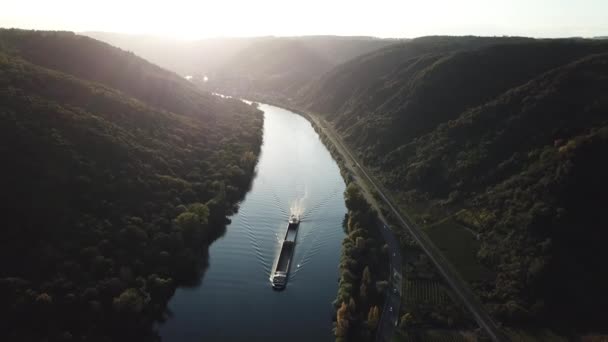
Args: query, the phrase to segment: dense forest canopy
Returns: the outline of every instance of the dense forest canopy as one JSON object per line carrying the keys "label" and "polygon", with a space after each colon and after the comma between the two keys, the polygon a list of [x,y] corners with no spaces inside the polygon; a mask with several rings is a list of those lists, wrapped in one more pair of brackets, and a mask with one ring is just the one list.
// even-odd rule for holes
{"label": "dense forest canopy", "polygon": [[[198,280],[205,269],[208,245],[222,234],[229,215],[250,185],[261,144],[262,113],[255,106],[205,93],[203,89],[277,102],[324,116],[423,229],[433,227],[433,238],[458,225],[477,239],[471,258],[489,272],[469,282],[497,320],[513,328],[548,327],[565,334],[605,331],[608,326],[603,310],[608,304],[608,277],[603,271],[607,222],[602,213],[608,192],[606,152],[608,145],[608,41],[597,39],[538,40],[518,37],[426,37],[401,42],[364,37],[265,37],[180,43],[92,33],[183,74],[211,76],[208,82],[190,82],[131,53],[71,32],[0,30],[0,156],[6,161],[0,172],[0,210],[5,220],[0,241],[0,335],[9,340],[155,340],[154,323],[166,317],[166,304],[177,286]],[[366,314],[355,313],[349,299],[337,313],[344,324],[347,311],[359,321],[377,322],[378,314],[372,305]]]}
{"label": "dense forest canopy", "polygon": [[426,37],[385,48],[340,65],[309,86],[291,105],[307,108],[327,118],[389,188],[394,190],[404,208],[415,209],[421,227],[451,216],[479,237],[481,248],[475,251],[478,261],[493,271],[494,277],[472,284],[497,319],[510,325],[524,327],[551,327],[564,333],[606,330],[608,323],[602,313],[608,298],[604,293],[608,280],[601,264],[605,259],[606,219],[602,217],[602,205],[606,202],[608,165],[604,158],[608,145],[608,45],[605,41],[580,39],[538,40],[518,38]]}
{"label": "dense forest canopy", "polygon": [[0,30],[0,155],[5,162],[1,171],[1,212],[5,221],[0,242],[0,323],[3,340],[82,340],[105,341],[154,339],[153,323],[166,315],[166,304],[178,285],[196,281],[205,270],[207,246],[223,232],[229,214],[235,210],[235,205],[250,185],[261,143],[262,113],[256,108],[235,100],[223,99],[200,92],[191,83],[136,56],[92,39],[65,32]]}
{"label": "dense forest canopy", "polygon": [[222,110],[224,101],[218,97],[202,92],[193,84],[177,74],[163,69],[131,53],[84,36],[77,35],[71,32],[45,32],[14,30],[1,30],[0,35],[0,45],[6,53],[12,54],[37,65],[69,74],[79,78],[101,83],[121,91],[135,98],[159,108],[186,115],[210,115],[209,119],[214,119],[211,114]]}

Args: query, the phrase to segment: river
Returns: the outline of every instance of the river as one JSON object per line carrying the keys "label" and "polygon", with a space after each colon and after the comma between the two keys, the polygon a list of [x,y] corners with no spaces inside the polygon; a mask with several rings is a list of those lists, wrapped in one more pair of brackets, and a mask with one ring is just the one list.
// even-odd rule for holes
{"label": "river", "polygon": [[[254,341],[271,338],[281,341],[333,341],[331,316],[333,311],[331,303],[337,295],[338,268],[341,245],[344,235],[342,223],[346,210],[343,197],[345,185],[337,165],[308,121],[295,113],[277,107],[261,104],[260,109],[264,111],[264,139],[255,179],[237,214],[233,215],[224,235],[212,244],[209,250],[209,265],[199,286],[190,288],[178,288],[169,305],[171,317],[158,328],[164,342],[217,341]],[[284,291],[273,291],[269,278],[280,248],[280,242],[285,233],[290,213],[301,213],[302,221],[300,225],[289,280]]]}

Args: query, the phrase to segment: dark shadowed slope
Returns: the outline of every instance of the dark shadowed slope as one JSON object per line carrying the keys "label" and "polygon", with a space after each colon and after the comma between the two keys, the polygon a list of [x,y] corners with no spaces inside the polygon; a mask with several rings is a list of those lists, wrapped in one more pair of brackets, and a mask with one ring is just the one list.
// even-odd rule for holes
{"label": "dark shadowed slope", "polygon": [[370,85],[387,77],[395,77],[399,69],[407,68],[413,58],[437,55],[464,50],[469,50],[500,43],[513,43],[530,40],[525,38],[465,37],[432,36],[414,39],[410,41],[400,42],[355,58],[329,71],[318,81],[311,83],[301,97],[301,104],[310,105],[312,110],[325,113],[337,113],[344,104],[348,103],[350,99],[362,95],[365,102],[365,92]]}
{"label": "dark shadowed slope", "polygon": [[[546,71],[590,54],[608,50],[608,44],[566,40],[517,42],[516,38],[504,40],[509,44],[495,44],[503,38],[488,39],[484,44],[494,43],[484,48],[480,48],[477,40],[468,50],[457,44],[436,43],[431,45],[436,50],[440,45],[446,52],[428,53],[428,47],[420,54],[409,56],[412,52],[408,42],[398,48],[409,53],[397,67],[391,58],[381,65],[382,55],[368,60],[374,53],[346,64],[359,63],[358,68],[336,72],[345,66],[338,67],[327,75],[337,73],[329,83],[340,85],[339,79],[345,77],[351,78],[348,82],[357,86],[351,87],[340,87],[333,92],[327,85],[326,76],[312,87],[310,91],[299,99],[313,110],[322,113],[338,127],[352,143],[370,148],[370,158],[379,150],[392,149],[434,129],[438,124],[455,118],[464,110],[488,101],[513,87],[517,86]],[[330,97],[335,98],[339,106],[330,105],[325,100]],[[370,73],[375,64],[384,68],[382,72]],[[339,96],[344,89],[353,93],[344,97]],[[385,137],[379,141],[375,137],[380,133]],[[362,82],[353,82],[352,78],[359,78]],[[466,38],[452,38],[458,41]],[[395,47],[384,49],[388,52]],[[457,50],[449,50],[455,46]]]}
{"label": "dark shadowed slope", "polygon": [[467,223],[481,235],[480,261],[497,271],[496,281],[487,284],[480,293],[495,311],[497,317],[512,324],[543,324],[559,328],[566,326],[592,330],[607,327],[601,309],[607,305],[603,292],[608,283],[602,264],[606,257],[604,245],[606,220],[601,205],[607,201],[608,182],[604,176],[608,170],[608,163],[603,159],[608,147],[608,54],[588,57],[545,74],[481,106],[464,113],[454,120],[441,125],[432,132],[394,151],[382,163],[383,167],[395,167],[386,182],[404,192],[415,188],[418,196],[446,201],[446,205],[465,208],[469,212]]}
{"label": "dark shadowed slope", "polygon": [[563,333],[600,331],[607,326],[600,309],[606,305],[602,290],[608,283],[602,268],[605,219],[602,215],[601,203],[605,203],[608,184],[602,175],[608,167],[602,155],[606,153],[608,58],[608,43],[588,40],[505,40],[497,38],[486,47],[461,45],[462,39],[479,42],[474,38],[452,38],[454,42],[440,42],[458,48],[425,49],[412,53],[407,43],[387,48],[351,61],[332,70],[298,100],[331,121],[350,145],[410,212],[422,227],[449,216],[479,235],[481,248],[470,253],[495,274],[491,280],[477,280],[472,284],[497,319],[515,327],[549,326]]}
{"label": "dark shadowed slope", "polygon": [[98,82],[121,91],[151,105],[171,111],[187,115],[207,115],[220,108],[222,100],[209,94],[202,93],[191,83],[174,73],[161,68],[129,52],[114,47],[88,37],[77,35],[71,32],[49,32],[14,30],[0,30],[0,45],[5,53],[18,56],[31,63],[69,74],[82,79]]}
{"label": "dark shadowed slope", "polygon": [[[197,92],[174,75],[122,51],[91,39],[66,33],[11,31],[0,31],[0,157],[5,161],[0,172],[0,205],[4,223],[0,235],[0,322],[2,340],[154,340],[153,322],[164,317],[167,302],[178,285],[198,279],[204,270],[207,246],[223,232],[226,216],[249,186],[261,141],[262,114],[258,110],[237,101],[220,101]],[[173,88],[165,93],[150,85],[148,76]],[[134,75],[148,75],[138,79]]]}

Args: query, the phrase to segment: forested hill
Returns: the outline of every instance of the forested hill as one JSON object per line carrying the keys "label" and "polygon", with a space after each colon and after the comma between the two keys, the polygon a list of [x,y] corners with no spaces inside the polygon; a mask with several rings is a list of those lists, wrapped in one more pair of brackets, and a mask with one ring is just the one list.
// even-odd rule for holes
{"label": "forested hill", "polygon": [[37,65],[70,74],[76,77],[101,83],[121,91],[131,96],[156,107],[187,115],[208,115],[221,109],[223,101],[215,96],[200,92],[195,85],[174,73],[163,69],[133,54],[85,36],[77,35],[71,32],[44,32],[17,30],[0,30],[0,46],[5,53],[12,54]]}
{"label": "forested hill", "polygon": [[82,34],[134,53],[162,67],[184,75],[204,75],[214,72],[237,53],[263,37],[255,38],[213,38],[189,41],[145,35],[133,35],[120,33],[98,32],[83,32]]}
{"label": "forested hill", "polygon": [[[478,236],[480,248],[469,252],[477,262],[490,270],[491,277],[468,278],[497,319],[511,326],[528,327],[551,327],[564,333],[605,331],[608,324],[602,311],[608,303],[604,291],[608,283],[602,264],[607,257],[603,243],[608,238],[602,206],[608,199],[608,164],[604,158],[608,149],[608,48],[607,42],[588,40],[540,40],[488,38],[489,45],[476,38],[443,38],[431,37],[387,48],[351,61],[332,70],[298,99],[300,104],[321,114],[333,123],[347,142],[375,172],[423,228],[445,219],[465,226]],[[462,260],[452,259],[457,269],[466,269],[472,265],[458,265]],[[453,246],[462,255],[462,246]],[[445,231],[446,236],[456,233]]]}
{"label": "forested hill", "polygon": [[4,220],[0,243],[0,339],[8,341],[61,340],[117,341],[154,340],[153,323],[166,315],[166,304],[178,285],[197,280],[205,269],[207,246],[225,230],[226,216],[249,187],[261,145],[262,113],[254,107],[234,100],[222,100],[197,91],[188,82],[133,55],[94,40],[69,33],[1,30],[0,37],[0,157],[4,162],[0,172],[0,212]]}
{"label": "forested hill", "polygon": [[311,82],[300,94],[300,102],[306,105],[311,105],[314,110],[330,113],[336,112],[352,98],[359,96],[366,96],[365,91],[375,82],[390,77],[401,79],[403,75],[396,74],[399,69],[407,68],[408,61],[428,55],[438,55],[456,51],[469,50],[500,43],[516,43],[532,40],[528,38],[513,37],[509,38],[481,37],[471,36],[459,37],[437,36],[429,36],[393,44],[353,59],[332,69],[315,82]]}
{"label": "forested hill", "polygon": [[[436,127],[439,123],[456,118],[464,110],[484,103],[512,88],[522,84],[546,71],[591,54],[608,50],[608,44],[590,41],[563,40],[547,41],[520,41],[516,38],[504,39],[506,44],[499,44],[503,38],[474,38],[463,38],[466,43],[457,44],[449,40],[437,42],[433,39],[416,42],[413,48],[407,43],[395,48],[405,55],[400,63],[394,63],[392,49],[387,49],[390,67],[382,63],[384,52],[365,57],[347,64],[360,64],[355,67],[345,69],[329,79],[325,78],[312,86],[307,94],[299,101],[316,112],[323,113],[333,120],[339,128],[362,145],[372,150],[379,145],[390,145],[382,148],[394,148]],[[385,136],[381,141],[374,138],[376,133]],[[419,53],[412,56],[412,48]],[[461,38],[452,38],[458,43]],[[420,43],[425,47],[420,50]]]}

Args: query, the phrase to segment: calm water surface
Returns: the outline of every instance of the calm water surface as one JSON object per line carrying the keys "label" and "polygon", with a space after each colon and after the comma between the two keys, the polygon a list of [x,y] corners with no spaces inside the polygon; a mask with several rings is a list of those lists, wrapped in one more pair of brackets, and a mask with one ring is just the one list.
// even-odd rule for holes
{"label": "calm water surface", "polygon": [[[255,179],[252,188],[242,203],[238,213],[234,215],[225,235],[213,243],[209,251],[209,266],[200,285],[194,288],[179,288],[169,305],[173,316],[159,328],[164,342],[217,341],[254,341],[271,338],[281,341],[332,341],[331,323],[332,303],[337,293],[338,266],[341,244],[344,235],[341,224],[346,210],[343,199],[344,183],[337,165],[308,121],[295,113],[273,106],[261,105],[260,109],[265,112],[264,141]],[[272,291],[269,278],[280,248],[280,242],[286,231],[288,215],[293,212],[300,212],[302,218],[288,284],[283,292]]]}

